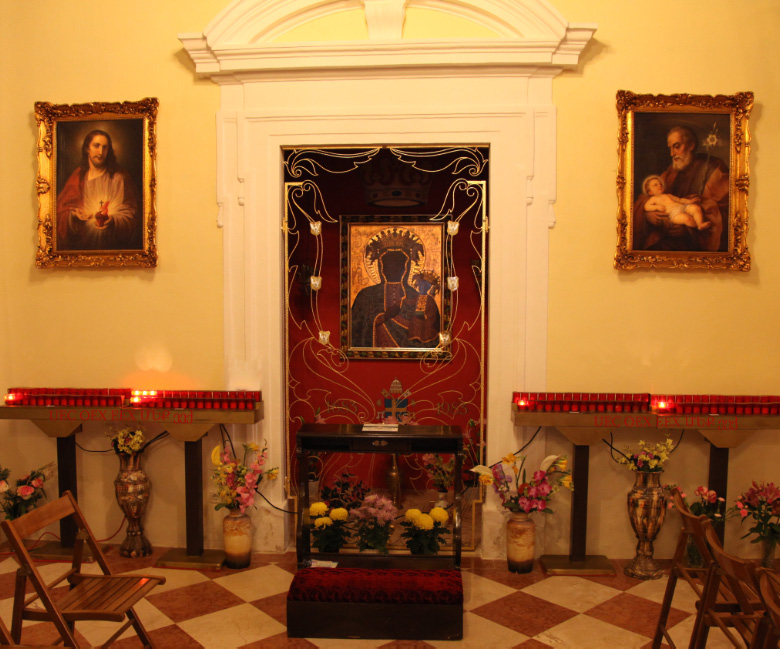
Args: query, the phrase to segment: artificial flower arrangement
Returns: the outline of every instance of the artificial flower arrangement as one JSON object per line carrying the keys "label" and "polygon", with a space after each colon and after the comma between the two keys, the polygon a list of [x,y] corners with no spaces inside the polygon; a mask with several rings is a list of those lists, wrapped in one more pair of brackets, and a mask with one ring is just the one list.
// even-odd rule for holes
{"label": "artificial flower arrangement", "polygon": [[348,515],[356,524],[357,547],[361,552],[365,550],[377,550],[383,554],[388,554],[387,546],[392,532],[392,523],[399,511],[387,497],[377,494],[372,494],[365,497],[360,506],[351,510]]}
{"label": "artificial flower arrangement", "polygon": [[146,442],[143,428],[139,426],[129,426],[124,428],[105,433],[110,439],[111,446],[117,455],[129,456],[143,452],[147,447],[169,434],[165,431]]}
{"label": "artificial flower arrangement", "polygon": [[0,496],[2,500],[1,506],[7,520],[12,520],[20,517],[35,508],[37,502],[45,496],[44,483],[53,475],[54,467],[54,461],[38,469],[33,470],[21,478],[17,479],[13,488],[8,482],[11,470],[0,468]]}
{"label": "artificial flower arrangement", "polygon": [[[672,439],[668,438],[663,442],[651,446],[641,439],[638,444],[639,449],[636,453],[626,446],[625,453],[615,448],[613,444],[605,441],[609,447],[610,446],[612,458],[618,463],[627,466],[631,471],[648,472],[659,472],[663,471],[663,466],[668,460],[671,454],[676,448]],[[617,451],[618,457],[614,456]]]}
{"label": "artificial flower arrangement", "polygon": [[493,466],[477,465],[471,470],[479,475],[479,482],[484,485],[492,485],[495,491],[500,496],[502,506],[509,511],[529,513],[537,511],[544,513],[553,513],[548,504],[553,494],[561,487],[573,489],[571,474],[566,470],[567,460],[566,455],[552,455],[547,457],[529,480],[524,465],[527,457],[517,454],[509,454]]}
{"label": "artificial flower arrangement", "polygon": [[423,467],[436,489],[440,491],[448,491],[454,482],[454,474],[455,456],[450,454],[444,456],[432,453],[427,453],[422,456]]}
{"label": "artificial flower arrangement", "polygon": [[350,513],[345,507],[329,507],[326,503],[320,501],[312,504],[309,508],[309,515],[314,524],[311,528],[312,544],[321,552],[336,553],[345,545],[349,534],[347,523]]}
{"label": "artificial flower arrangement", "polygon": [[335,480],[331,486],[324,486],[321,488],[320,497],[329,507],[342,507],[350,510],[358,508],[371,489],[360,479],[348,472],[343,472],[339,478]]}
{"label": "artificial flower arrangement", "polygon": [[736,509],[743,521],[749,517],[753,519],[754,524],[742,538],[752,535],[757,535],[751,542],[756,543],[763,541],[772,546],[772,554],[780,536],[780,489],[771,482],[767,483],[754,481],[751,487],[736,500]]}
{"label": "artificial flower arrangement", "polygon": [[137,426],[130,426],[105,434],[111,438],[111,446],[116,454],[130,455],[141,452],[144,448],[145,437],[142,428]]}
{"label": "artificial flower arrangement", "polygon": [[734,512],[731,510],[727,511],[724,497],[719,497],[714,490],[710,490],[705,486],[700,486],[694,490],[694,495],[699,498],[690,505],[687,501],[687,496],[683,491],[678,489],[683,500],[686,504],[693,515],[698,516],[706,516],[714,526],[722,525]]}
{"label": "artificial flower arrangement", "polygon": [[418,509],[410,509],[406,511],[404,518],[400,523],[404,530],[400,537],[406,540],[406,546],[413,555],[430,555],[437,554],[440,548],[445,542],[442,536],[448,532],[446,526],[449,516],[445,508],[439,507],[433,507],[428,514]]}
{"label": "artificial flower arrangement", "polygon": [[227,445],[218,444],[212,451],[211,457],[214,467],[213,478],[218,490],[219,503],[215,507],[216,511],[225,508],[232,510],[237,509],[242,513],[254,504],[255,496],[258,491],[260,483],[265,479],[274,480],[278,475],[278,467],[268,469],[264,468],[267,458],[267,445],[260,449],[256,443],[243,444],[244,451],[242,458],[239,462],[231,442],[229,450]]}

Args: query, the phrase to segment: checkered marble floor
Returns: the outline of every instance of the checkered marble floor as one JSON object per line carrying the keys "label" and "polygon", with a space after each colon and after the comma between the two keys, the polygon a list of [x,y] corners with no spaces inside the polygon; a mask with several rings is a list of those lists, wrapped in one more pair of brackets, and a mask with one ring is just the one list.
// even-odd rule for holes
{"label": "checkered marble floor", "polygon": [[[189,570],[153,568],[154,563],[165,549],[158,549],[151,557],[132,560],[119,557],[114,546],[106,552],[113,571],[122,572],[145,572],[164,575],[168,580],[136,608],[158,648],[255,649],[290,647],[417,649],[454,646],[481,649],[488,647],[535,649],[550,647],[558,649],[649,649],[667,580],[639,581],[622,575],[622,561],[615,561],[616,577],[545,576],[537,567],[527,575],[508,573],[505,562],[465,556],[462,563],[465,594],[464,639],[459,642],[320,639],[288,639],[286,633],[286,595],[296,569],[295,554],[256,554],[249,568],[242,570]],[[688,585],[679,582],[670,616],[671,636],[679,646],[687,646],[696,603]],[[0,614],[10,627],[15,563],[8,555],[0,557]],[[99,646],[117,627],[112,623],[78,623],[76,627],[82,646]],[[24,623],[23,642],[40,645],[57,638],[53,626],[46,623]],[[142,646],[130,630],[113,647],[127,649]],[[707,644],[713,649],[732,646],[714,629]],[[43,569],[46,579],[66,570],[65,563],[48,563]]]}

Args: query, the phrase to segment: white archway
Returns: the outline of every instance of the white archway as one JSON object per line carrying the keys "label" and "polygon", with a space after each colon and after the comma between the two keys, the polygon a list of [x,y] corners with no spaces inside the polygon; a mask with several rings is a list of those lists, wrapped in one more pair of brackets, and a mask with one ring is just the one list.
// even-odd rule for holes
{"label": "white archway", "polygon": [[[283,211],[280,154],[282,145],[488,144],[491,152],[490,251],[488,270],[490,278],[488,387],[489,459],[516,446],[509,411],[512,390],[544,388],[546,379],[548,230],[555,222],[556,161],[555,108],[552,103],[552,79],[564,68],[576,65],[581,52],[595,30],[595,25],[570,25],[546,0],[289,0],[235,0],[200,33],[179,35],[199,73],[222,86],[222,106],[217,116],[219,225],[224,227],[225,362],[228,387],[250,386],[262,389],[266,407],[262,429],[279,464],[284,458],[283,358],[279,343],[283,338],[283,260],[280,229]],[[487,39],[443,38],[420,40],[402,39],[403,22],[413,9],[448,13],[496,35]],[[368,37],[336,41],[287,42],[282,37],[301,27],[359,10],[364,14]],[[286,544],[280,516],[260,539],[257,549],[278,550]],[[485,516],[483,539],[497,537],[498,516]],[[497,550],[489,545],[482,550],[489,556]],[[281,503],[282,491],[278,488],[273,495]]]}

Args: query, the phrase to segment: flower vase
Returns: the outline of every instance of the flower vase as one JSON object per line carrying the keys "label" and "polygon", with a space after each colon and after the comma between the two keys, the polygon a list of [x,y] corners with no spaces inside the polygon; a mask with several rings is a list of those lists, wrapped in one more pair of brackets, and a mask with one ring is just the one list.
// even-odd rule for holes
{"label": "flower vase", "polygon": [[654,549],[654,541],[665,519],[667,500],[664,490],[660,483],[661,472],[636,471],[635,476],[635,484],[627,497],[628,512],[631,524],[637,539],[636,556],[628,562],[624,569],[624,573],[628,576],[643,580],[660,578],[664,573],[653,557]]}
{"label": "flower vase", "polygon": [[229,568],[238,569],[249,567],[251,561],[252,539],[252,528],[250,516],[237,509],[231,509],[228,514],[223,520],[223,532],[225,556],[224,565]]}
{"label": "flower vase", "polygon": [[535,548],[535,523],[530,518],[528,513],[522,512],[511,512],[506,527],[507,561],[509,571],[516,573],[530,573],[533,567]]}
{"label": "flower vase", "polygon": [[774,566],[774,560],[777,541],[775,538],[768,539],[762,537],[761,542],[762,553],[761,560],[761,566],[771,570]]}
{"label": "flower vase", "polygon": [[127,454],[119,453],[120,469],[114,482],[116,499],[128,522],[126,537],[120,546],[119,551],[121,556],[134,558],[147,556],[152,553],[152,546],[144,534],[142,520],[150,495],[151,483],[140,465],[140,453]]}

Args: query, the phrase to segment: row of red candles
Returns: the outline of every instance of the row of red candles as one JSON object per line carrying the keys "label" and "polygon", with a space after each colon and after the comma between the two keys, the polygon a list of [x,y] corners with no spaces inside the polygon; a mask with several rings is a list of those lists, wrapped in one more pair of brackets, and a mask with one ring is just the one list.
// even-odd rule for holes
{"label": "row of red candles", "polygon": [[514,392],[513,401],[521,411],[549,412],[643,412],[652,411],[661,413],[688,414],[735,414],[776,415],[780,414],[780,396],[683,395],[665,395],[602,393],[528,393]]}
{"label": "row of red candles", "polygon": [[713,395],[652,395],[652,405],[655,410],[660,413],[689,414],[731,414],[776,415],[780,414],[780,396],[735,396]]}
{"label": "row of red candles", "polygon": [[521,411],[550,412],[645,412],[649,410],[650,394],[596,393],[527,393],[514,392],[513,401]]}
{"label": "row of red candles", "polygon": [[254,398],[207,399],[177,398],[149,397],[139,397],[135,396],[130,399],[130,407],[159,408],[170,408],[177,409],[181,408],[194,409],[218,409],[245,410],[254,408],[256,402]]}
{"label": "row of red candles", "polygon": [[128,388],[110,389],[38,388],[11,388],[5,396],[5,405],[30,406],[120,407],[126,403],[132,407],[217,409],[251,409],[261,398],[259,391],[180,391],[132,390]]}

